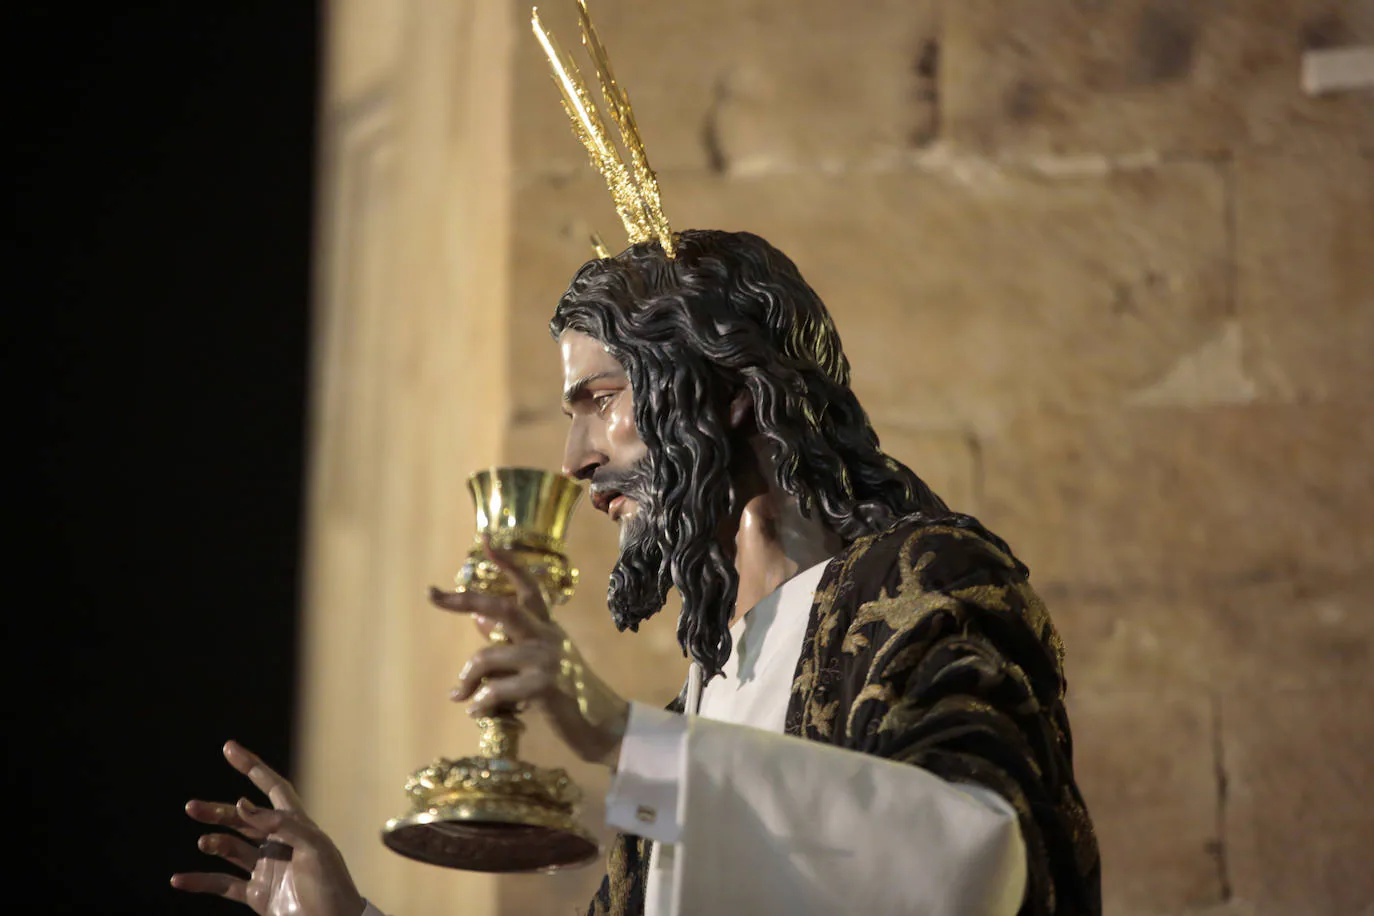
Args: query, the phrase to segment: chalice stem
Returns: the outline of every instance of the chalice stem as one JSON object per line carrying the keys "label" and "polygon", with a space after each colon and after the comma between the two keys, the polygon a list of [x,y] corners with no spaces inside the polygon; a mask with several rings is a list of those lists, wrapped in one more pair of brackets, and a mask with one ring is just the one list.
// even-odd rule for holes
{"label": "chalice stem", "polygon": [[516,716],[516,709],[512,706],[497,708],[493,715],[478,719],[477,724],[480,730],[479,745],[480,756],[496,759],[513,760],[518,759],[520,737],[524,730],[524,726]]}
{"label": "chalice stem", "polygon": [[[524,728],[518,717],[519,710],[515,704],[506,704],[496,708],[491,715],[478,719],[480,754],[485,757],[508,760],[517,760],[519,740]],[[496,645],[509,644],[510,640],[502,626],[498,624],[489,633],[489,643]]]}

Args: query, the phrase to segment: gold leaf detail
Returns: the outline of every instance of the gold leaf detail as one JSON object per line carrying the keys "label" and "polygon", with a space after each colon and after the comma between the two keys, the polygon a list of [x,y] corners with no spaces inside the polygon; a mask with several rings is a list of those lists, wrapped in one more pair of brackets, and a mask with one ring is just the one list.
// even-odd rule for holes
{"label": "gold leaf detail", "polygon": [[622,143],[629,155],[628,165],[608,133],[597,107],[592,101],[576,64],[561,48],[552,34],[542,27],[537,8],[532,9],[531,25],[548,61],[574,133],[587,151],[592,165],[604,177],[631,244],[657,239],[670,261],[677,254],[670,225],[663,212],[657,177],[649,163],[627,93],[616,81],[606,52],[591,20],[585,0],[578,0],[582,41],[595,68],[603,100],[612,119],[618,127]]}

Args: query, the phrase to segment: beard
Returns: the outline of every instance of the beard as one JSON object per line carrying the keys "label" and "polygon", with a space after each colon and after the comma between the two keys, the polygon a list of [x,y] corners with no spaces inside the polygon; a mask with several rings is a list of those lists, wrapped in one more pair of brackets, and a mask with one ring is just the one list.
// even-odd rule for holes
{"label": "beard", "polygon": [[637,631],[639,624],[656,614],[666,602],[671,581],[671,572],[661,511],[653,497],[652,468],[649,457],[645,456],[626,470],[602,468],[592,478],[593,487],[614,490],[635,501],[638,511],[620,521],[620,553],[611,574],[608,590],[608,605],[618,630]]}
{"label": "beard", "polygon": [[[709,677],[717,673],[730,653],[729,623],[733,615],[738,577],[733,563],[719,541],[720,526],[734,502],[734,486],[722,460],[714,474],[694,475],[690,470],[700,466],[675,467],[667,449],[663,467],[647,456],[625,470],[603,468],[593,475],[592,486],[613,489],[636,501],[639,511],[621,519],[620,552],[608,585],[608,606],[618,630],[634,630],[665,607],[670,587],[677,586],[683,600],[676,633],[685,654],[704,665]],[[672,494],[665,505],[663,494]]]}

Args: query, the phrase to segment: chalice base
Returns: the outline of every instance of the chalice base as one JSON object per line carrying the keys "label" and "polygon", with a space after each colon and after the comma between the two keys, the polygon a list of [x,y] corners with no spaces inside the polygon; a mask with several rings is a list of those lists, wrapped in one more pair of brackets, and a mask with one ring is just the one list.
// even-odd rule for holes
{"label": "chalice base", "polygon": [[498,873],[549,872],[585,865],[599,857],[599,846],[591,834],[577,822],[575,809],[537,797],[512,797],[512,787],[567,779],[561,770],[546,770],[517,761],[477,757],[441,762],[446,771],[466,773],[461,785],[452,785],[448,792],[435,792],[428,800],[429,806],[388,821],[381,836],[386,846],[400,854],[425,863],[457,869]]}

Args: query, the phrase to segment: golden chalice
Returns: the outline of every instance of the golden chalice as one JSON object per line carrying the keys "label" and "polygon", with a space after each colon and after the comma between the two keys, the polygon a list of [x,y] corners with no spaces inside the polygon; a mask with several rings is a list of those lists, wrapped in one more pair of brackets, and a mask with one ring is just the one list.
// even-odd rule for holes
{"label": "golden chalice", "polygon": [[[405,784],[412,810],[387,822],[381,837],[389,848],[412,859],[446,867],[487,872],[548,871],[585,864],[598,856],[598,844],[576,819],[581,793],[564,770],[537,767],[518,759],[518,740],[524,728],[512,707],[476,721],[481,732],[479,754],[454,760],[442,758],[414,772]],[[514,590],[502,570],[485,557],[483,535],[540,583],[550,608],[569,600],[578,576],[565,555],[564,538],[569,521],[583,493],[577,482],[564,476],[527,468],[497,468],[473,474],[467,482],[477,510],[477,538],[456,581],[457,588],[510,596]],[[506,639],[499,630],[492,634],[493,642]]]}

